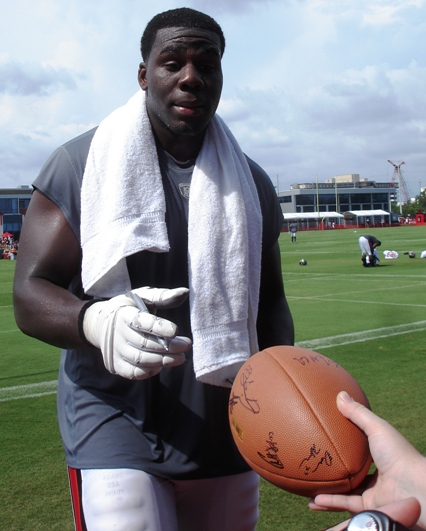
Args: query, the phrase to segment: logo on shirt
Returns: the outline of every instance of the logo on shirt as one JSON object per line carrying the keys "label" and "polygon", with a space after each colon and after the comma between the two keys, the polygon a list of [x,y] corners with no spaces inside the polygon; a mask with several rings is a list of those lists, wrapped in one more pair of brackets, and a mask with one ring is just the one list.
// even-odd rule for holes
{"label": "logo on shirt", "polygon": [[179,190],[181,194],[185,199],[189,199],[190,191],[190,183],[180,183],[179,186]]}

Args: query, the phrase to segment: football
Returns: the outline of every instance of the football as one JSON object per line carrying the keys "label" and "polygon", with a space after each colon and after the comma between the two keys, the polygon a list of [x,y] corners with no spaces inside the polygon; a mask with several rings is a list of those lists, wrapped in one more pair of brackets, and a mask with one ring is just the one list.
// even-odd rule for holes
{"label": "football", "polygon": [[303,266],[307,265],[307,261],[305,259],[301,259],[299,262],[299,264]]}
{"label": "football", "polygon": [[337,394],[344,389],[356,400],[369,407],[368,399],[355,379],[341,366],[325,356],[304,348],[285,346],[275,346],[257,353],[243,364],[234,381],[231,391],[228,410],[232,435],[239,451],[250,467],[266,480],[284,490],[298,495],[311,497],[321,493],[346,493],[356,488],[366,476],[372,461],[366,435],[338,411],[336,403]]}

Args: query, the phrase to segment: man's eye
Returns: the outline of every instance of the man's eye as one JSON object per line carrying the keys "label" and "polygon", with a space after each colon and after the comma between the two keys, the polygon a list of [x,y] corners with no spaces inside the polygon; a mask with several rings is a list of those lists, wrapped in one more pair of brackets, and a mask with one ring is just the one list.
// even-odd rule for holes
{"label": "man's eye", "polygon": [[215,67],[211,64],[205,63],[207,64],[203,64],[199,65],[199,70],[203,72],[207,73],[211,72],[215,70]]}
{"label": "man's eye", "polygon": [[167,70],[175,72],[176,71],[178,71],[180,67],[179,67],[178,63],[174,62],[167,62],[169,63],[165,63],[165,65],[164,65]]}

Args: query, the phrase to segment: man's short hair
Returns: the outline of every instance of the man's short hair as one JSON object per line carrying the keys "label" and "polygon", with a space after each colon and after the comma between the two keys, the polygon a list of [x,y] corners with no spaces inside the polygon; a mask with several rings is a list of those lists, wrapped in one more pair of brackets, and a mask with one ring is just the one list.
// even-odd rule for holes
{"label": "man's short hair", "polygon": [[151,52],[157,33],[160,29],[173,27],[182,28],[196,28],[213,32],[219,36],[221,44],[221,55],[222,57],[225,49],[225,40],[223,32],[219,24],[210,16],[199,11],[189,8],[179,8],[171,10],[155,15],[147,25],[141,39],[141,52],[143,60],[147,61]]}

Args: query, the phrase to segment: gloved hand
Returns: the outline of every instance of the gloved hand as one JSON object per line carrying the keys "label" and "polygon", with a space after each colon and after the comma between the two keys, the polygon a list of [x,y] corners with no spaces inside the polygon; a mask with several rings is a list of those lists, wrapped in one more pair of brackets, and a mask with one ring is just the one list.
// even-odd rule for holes
{"label": "gloved hand", "polygon": [[142,287],[125,294],[114,297],[107,301],[101,301],[93,304],[86,309],[83,319],[83,331],[86,338],[90,343],[101,350],[106,368],[113,374],[117,374],[128,379],[146,379],[159,373],[163,367],[170,367],[182,364],[185,360],[184,352],[190,349],[192,344],[190,338],[177,336],[177,326],[173,323],[138,308],[134,299],[134,295],[140,297],[153,312],[158,308],[171,308],[176,307],[183,303],[187,298],[189,290],[185,288],[165,289]]}

